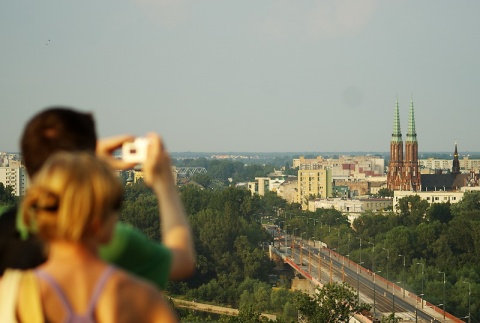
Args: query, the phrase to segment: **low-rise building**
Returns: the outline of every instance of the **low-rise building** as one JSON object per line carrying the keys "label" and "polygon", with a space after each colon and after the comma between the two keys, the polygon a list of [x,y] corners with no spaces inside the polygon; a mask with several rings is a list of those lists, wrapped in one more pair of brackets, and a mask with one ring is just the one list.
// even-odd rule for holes
{"label": "low-rise building", "polygon": [[362,213],[369,210],[377,212],[378,211],[382,211],[386,209],[392,208],[393,204],[393,198],[366,198],[356,199],[334,198],[329,198],[327,199],[316,199],[309,202],[309,210],[313,212],[314,211],[319,208],[329,209],[332,208],[337,210],[343,213]]}
{"label": "low-rise building", "polygon": [[253,194],[257,194],[263,197],[267,191],[272,191],[277,193],[281,185],[286,181],[290,179],[295,178],[296,180],[296,176],[282,174],[284,173],[280,171],[275,171],[271,173],[266,177],[256,177],[254,182],[248,182],[248,188]]}
{"label": "low-rise building", "polygon": [[460,191],[446,191],[442,190],[432,191],[419,191],[415,192],[411,191],[394,191],[393,206],[393,211],[397,213],[399,205],[399,200],[405,197],[412,196],[419,196],[421,200],[427,201],[430,205],[434,203],[445,203],[450,202],[452,205],[461,201],[466,190],[464,189]]}
{"label": "low-rise building", "polygon": [[370,193],[369,186],[369,182],[365,180],[336,180],[335,182],[335,186],[347,186],[349,189],[349,195],[348,197],[352,198],[360,196],[368,195]]}
{"label": "low-rise building", "polygon": [[287,177],[285,181],[278,187],[277,191],[277,195],[281,197],[290,203],[299,203],[298,198],[298,182],[297,177],[293,176],[294,177]]}

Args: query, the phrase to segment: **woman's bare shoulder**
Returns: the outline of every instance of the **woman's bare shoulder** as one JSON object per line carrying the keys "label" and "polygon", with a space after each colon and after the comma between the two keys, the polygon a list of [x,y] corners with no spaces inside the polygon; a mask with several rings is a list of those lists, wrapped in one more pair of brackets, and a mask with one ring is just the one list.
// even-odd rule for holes
{"label": "woman's bare shoulder", "polygon": [[117,309],[118,318],[122,321],[129,317],[135,318],[135,321],[154,322],[178,322],[177,317],[161,293],[157,288],[145,281],[129,274],[121,270],[115,270],[110,279],[106,287],[104,297],[102,297],[102,308],[111,308],[111,306]]}

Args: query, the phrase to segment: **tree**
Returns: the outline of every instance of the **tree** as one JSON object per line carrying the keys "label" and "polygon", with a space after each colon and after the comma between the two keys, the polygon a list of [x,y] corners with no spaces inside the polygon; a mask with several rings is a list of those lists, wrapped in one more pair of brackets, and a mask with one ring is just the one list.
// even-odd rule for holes
{"label": "tree", "polygon": [[394,191],[387,188],[380,188],[377,194],[378,197],[393,197],[394,195]]}
{"label": "tree", "polygon": [[425,200],[421,200],[420,196],[416,195],[407,196],[399,200],[399,205],[400,213],[399,217],[402,224],[408,226],[413,226],[417,225],[422,222],[422,221],[426,215],[426,211],[429,207],[429,203]]}
{"label": "tree", "polygon": [[212,182],[212,179],[210,175],[206,174],[199,173],[194,175],[193,175],[191,179],[200,185],[205,188],[209,188]]}
{"label": "tree", "polygon": [[358,313],[364,310],[369,310],[370,306],[366,304],[359,304],[354,289],[346,283],[339,284],[333,283],[335,284],[327,284],[322,288],[317,289],[317,291],[312,297],[306,294],[298,294],[296,301],[297,309],[307,318],[309,322],[348,322],[351,317],[354,313]]}
{"label": "tree", "polygon": [[446,202],[448,203],[435,203],[431,205],[427,211],[426,216],[426,218],[430,221],[434,221],[436,220],[441,222],[442,223],[447,223],[451,220],[452,220],[451,206],[450,202]]}
{"label": "tree", "polygon": [[17,199],[14,193],[14,189],[10,186],[4,186],[4,184],[0,182],[0,207],[1,205],[8,206],[13,206],[17,203]]}
{"label": "tree", "polygon": [[391,315],[385,316],[383,317],[381,321],[383,323],[398,323],[400,322],[400,318],[395,316],[395,314],[393,313],[389,314]]}
{"label": "tree", "polygon": [[480,219],[480,191],[473,191],[471,192],[466,192],[463,197],[461,201],[455,204],[452,204],[451,208],[451,212],[454,217],[459,217],[461,216],[472,220],[476,220]]}
{"label": "tree", "polygon": [[244,309],[240,309],[239,314],[238,316],[231,316],[229,317],[225,316],[220,319],[219,322],[226,323],[254,323],[271,322],[268,318],[262,317],[260,312],[255,311],[252,307],[249,307]]}

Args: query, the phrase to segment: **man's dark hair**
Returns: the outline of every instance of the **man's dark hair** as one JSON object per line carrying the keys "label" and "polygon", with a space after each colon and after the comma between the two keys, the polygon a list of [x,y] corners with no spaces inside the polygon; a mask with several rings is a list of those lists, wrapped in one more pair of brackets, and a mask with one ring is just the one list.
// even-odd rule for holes
{"label": "man's dark hair", "polygon": [[31,178],[40,169],[45,161],[54,153],[60,151],[95,151],[97,138],[94,119],[90,113],[79,112],[67,107],[51,107],[42,111],[36,115],[26,124],[21,140],[21,149],[26,169]]}
{"label": "man's dark hair", "polygon": [[33,268],[43,263],[46,259],[46,255],[43,244],[36,235],[31,234],[23,240],[16,228],[16,222],[17,208],[11,208],[8,210],[3,212],[0,216],[0,276],[2,276],[6,268],[19,269],[28,269]]}
{"label": "man's dark hair", "polygon": [[[33,117],[25,126],[21,140],[21,148],[25,166],[30,177],[34,176],[50,156],[59,151],[95,151],[97,139],[94,120],[91,114],[76,111],[66,107],[52,107],[44,110]],[[22,238],[16,228],[17,207],[0,213],[0,277],[6,268],[24,269],[33,268],[45,261],[44,245],[35,234],[30,233],[27,238]]]}

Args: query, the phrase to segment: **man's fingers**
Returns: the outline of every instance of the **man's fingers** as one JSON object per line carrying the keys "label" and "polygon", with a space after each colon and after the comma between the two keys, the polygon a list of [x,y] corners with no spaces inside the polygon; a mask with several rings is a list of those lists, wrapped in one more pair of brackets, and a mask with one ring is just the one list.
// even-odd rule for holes
{"label": "man's fingers", "polygon": [[133,141],[135,137],[130,135],[117,135],[119,136],[115,136],[101,139],[97,141],[97,153],[102,154],[110,153],[117,149],[121,147],[123,143],[131,141]]}
{"label": "man's fingers", "polygon": [[107,160],[107,162],[113,170],[123,170],[132,169],[138,164],[136,163],[127,163],[120,159],[111,158]]}

